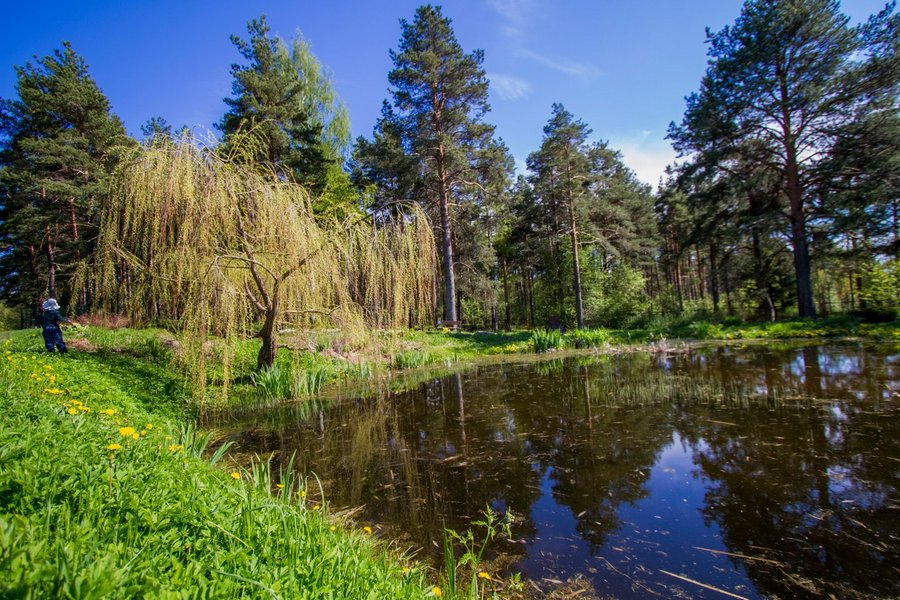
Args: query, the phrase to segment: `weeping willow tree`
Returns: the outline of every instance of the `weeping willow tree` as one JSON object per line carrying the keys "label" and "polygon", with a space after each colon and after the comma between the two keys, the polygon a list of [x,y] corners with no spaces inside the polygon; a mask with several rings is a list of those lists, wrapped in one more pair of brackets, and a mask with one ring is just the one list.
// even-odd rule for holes
{"label": "weeping willow tree", "polygon": [[122,170],[103,216],[92,287],[99,305],[108,311],[127,314],[136,323],[171,321],[183,334],[185,350],[201,387],[205,385],[205,362],[210,338],[224,339],[225,396],[235,340],[252,337],[261,338],[257,369],[272,367],[279,344],[279,332],[287,329],[332,328],[357,339],[371,335],[372,329],[394,329],[424,325],[432,321],[434,242],[426,218],[418,212],[403,220],[386,223],[357,215],[352,221],[324,223],[313,218],[310,199],[303,187],[265,171],[223,158],[186,140],[145,148]]}

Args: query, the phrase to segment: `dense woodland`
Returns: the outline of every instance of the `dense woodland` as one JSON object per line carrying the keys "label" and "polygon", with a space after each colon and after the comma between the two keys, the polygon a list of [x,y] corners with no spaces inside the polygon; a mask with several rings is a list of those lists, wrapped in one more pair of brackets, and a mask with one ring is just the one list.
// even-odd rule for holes
{"label": "dense woodland", "polygon": [[[154,117],[142,128],[143,140],[131,139],[78,53],[67,42],[54,54],[16,68],[18,96],[0,104],[0,295],[7,306],[35,313],[44,297],[55,296],[74,314],[95,310],[104,294],[97,281],[104,227],[127,218],[122,183],[144,154],[193,145],[213,160],[303,186],[309,197],[301,202],[324,236],[345,237],[355,227],[402,229],[427,217],[434,241],[420,267],[431,272],[414,285],[417,295],[427,286],[428,301],[391,310],[404,312],[389,323],[457,322],[477,328],[541,327],[557,321],[566,326],[631,326],[666,317],[772,318],[859,311],[876,318],[894,318],[900,298],[900,113],[900,20],[893,3],[861,25],[851,25],[835,0],[748,0],[734,25],[708,33],[709,67],[668,135],[680,156],[656,192],[627,167],[621,154],[597,138],[590,125],[566,110],[564,92],[548,111],[541,144],[527,158],[527,173],[516,175],[513,158],[491,123],[483,52],[462,48],[441,8],[423,5],[410,20],[402,20],[382,115],[369,138],[350,139],[349,118],[323,67],[300,37],[287,43],[272,34],[263,16],[249,22],[246,33],[231,37],[240,58],[231,68],[233,88],[213,140],[193,140],[196,133]],[[162,321],[180,317],[144,294],[144,319]],[[101,285],[127,289],[132,276],[114,269]],[[246,268],[254,263],[241,225],[236,241]],[[267,321],[262,287],[245,292]],[[292,309],[328,316],[327,307],[314,303]],[[348,287],[351,296],[365,296],[355,279]],[[238,216],[278,213],[238,208]],[[262,228],[273,236],[285,218]],[[133,247],[129,256],[154,261]],[[384,293],[364,306],[383,305]]]}

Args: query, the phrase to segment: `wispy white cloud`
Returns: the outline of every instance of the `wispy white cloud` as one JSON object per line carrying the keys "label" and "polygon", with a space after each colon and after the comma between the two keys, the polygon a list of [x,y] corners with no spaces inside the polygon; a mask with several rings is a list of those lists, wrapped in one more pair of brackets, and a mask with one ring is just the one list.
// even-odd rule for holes
{"label": "wispy white cloud", "polygon": [[525,34],[531,22],[538,7],[539,0],[489,0],[491,8],[500,15],[500,33],[511,41],[510,47],[513,53],[549,68],[582,79],[589,79],[599,74],[598,70],[590,65],[565,58],[551,56],[534,50],[525,43]]}
{"label": "wispy white cloud", "polygon": [[639,180],[651,185],[656,190],[660,180],[665,174],[665,168],[676,160],[676,154],[669,144],[663,140],[652,139],[643,135],[636,139],[632,138],[622,141],[610,140],[610,146],[621,151],[625,165],[635,172]]}
{"label": "wispy white cloud", "polygon": [[503,19],[500,28],[501,33],[505,36],[512,39],[518,39],[523,36],[527,25],[527,15],[535,5],[535,0],[490,0],[490,5]]}
{"label": "wispy white cloud", "polygon": [[519,48],[519,54],[551,69],[576,77],[583,79],[589,79],[599,74],[599,70],[592,66],[567,59],[552,58],[529,49],[525,48]]}
{"label": "wispy white cloud", "polygon": [[488,79],[490,80],[491,88],[504,100],[518,100],[528,95],[532,89],[530,84],[526,81],[520,78],[514,76],[494,73],[488,73]]}

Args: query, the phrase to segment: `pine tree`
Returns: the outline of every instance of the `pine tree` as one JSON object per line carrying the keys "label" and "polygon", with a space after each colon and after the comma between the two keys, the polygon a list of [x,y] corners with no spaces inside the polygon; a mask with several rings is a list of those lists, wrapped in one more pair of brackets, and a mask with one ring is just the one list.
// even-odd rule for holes
{"label": "pine tree", "polygon": [[[549,243],[545,271],[556,290],[556,302],[559,313],[564,313],[566,286],[561,272],[565,262],[571,261],[576,327],[584,328],[586,291],[583,279],[585,268],[608,274],[626,266],[637,269],[647,263],[657,243],[652,200],[648,186],[641,184],[623,163],[620,154],[603,143],[588,143],[590,129],[587,124],[576,118],[560,104],[553,104],[551,117],[544,129],[544,138],[540,149],[529,156],[527,161],[535,194],[542,208],[542,219]],[[562,239],[568,237],[568,253],[564,252]],[[587,255],[589,264],[583,264],[583,254]],[[602,279],[598,274],[593,279]]]}
{"label": "pine tree", "polygon": [[578,235],[578,224],[576,218],[576,204],[588,189],[587,137],[592,132],[585,123],[576,119],[559,102],[552,106],[552,115],[544,129],[544,137],[540,150],[530,155],[527,162],[530,170],[534,173],[534,184],[539,195],[551,212],[554,225],[554,231],[558,233],[566,231],[570,238],[573,269],[573,283],[577,328],[584,328],[584,313]]}
{"label": "pine tree", "polygon": [[424,177],[424,188],[428,201],[436,203],[440,218],[440,245],[443,261],[444,289],[444,318],[448,321],[458,321],[457,296],[451,206],[463,189],[475,185],[474,171],[478,163],[478,150],[489,145],[494,128],[481,120],[489,108],[487,100],[488,84],[483,67],[483,52],[478,50],[466,55],[455,36],[449,18],[443,16],[440,8],[427,5],[417,9],[413,23],[401,19],[401,38],[398,50],[389,52],[395,68],[388,74],[393,98],[395,125],[401,137],[401,146],[416,157],[419,171]]}
{"label": "pine tree", "polygon": [[349,120],[346,109],[337,97],[330,80],[307,43],[298,34],[290,46],[272,34],[264,16],[248,22],[248,40],[232,35],[231,40],[247,63],[231,65],[233,97],[224,99],[229,109],[216,126],[223,134],[223,150],[227,153],[237,152],[245,162],[263,164],[305,186],[315,198],[314,206],[317,213],[341,214],[354,208],[356,196],[341,165],[347,154],[349,145]]}
{"label": "pine tree", "polygon": [[2,209],[0,232],[5,250],[0,261],[0,273],[3,296],[23,305],[37,305],[40,295],[47,294],[84,307],[88,300],[85,288],[71,289],[76,270],[85,268],[85,261],[92,253],[96,239],[100,198],[104,196],[109,177],[124,149],[133,143],[127,136],[120,120],[110,112],[109,102],[88,73],[87,66],[67,42],[63,48],[44,58],[16,69],[18,99],[2,101],[0,127],[0,202]]}
{"label": "pine tree", "polygon": [[[897,27],[884,26],[892,22],[890,5],[867,29],[883,33],[866,38],[864,29],[852,29],[836,0],[748,0],[735,25],[708,35],[710,63],[699,91],[688,98],[686,115],[680,126],[671,125],[670,134],[680,152],[704,154],[725,168],[735,161],[749,161],[775,169],[779,177],[777,192],[771,203],[772,211],[785,213],[792,245],[799,312],[801,316],[815,316],[811,271],[809,222],[821,197],[815,185],[821,177],[820,162],[830,152],[844,123],[869,110],[871,98],[882,97],[897,85],[891,82],[891,61],[865,60],[866,51],[877,44],[895,45]],[[882,34],[893,30],[893,36]]]}

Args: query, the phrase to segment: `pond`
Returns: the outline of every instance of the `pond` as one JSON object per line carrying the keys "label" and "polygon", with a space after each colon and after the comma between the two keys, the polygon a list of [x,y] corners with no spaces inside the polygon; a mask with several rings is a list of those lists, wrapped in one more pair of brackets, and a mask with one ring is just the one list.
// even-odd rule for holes
{"label": "pond", "polygon": [[225,426],[243,454],[275,452],[272,461],[318,477],[331,510],[354,509],[355,519],[381,536],[418,549],[420,559],[438,559],[443,525],[461,532],[487,507],[512,515],[512,537],[496,541],[490,549],[499,576],[518,572],[544,592],[574,577],[587,582],[603,597],[722,597],[900,596],[900,350],[894,345],[844,343],[827,345],[726,345],[658,352],[573,357],[532,363],[485,366],[429,380],[410,390],[361,399],[345,398]]}

